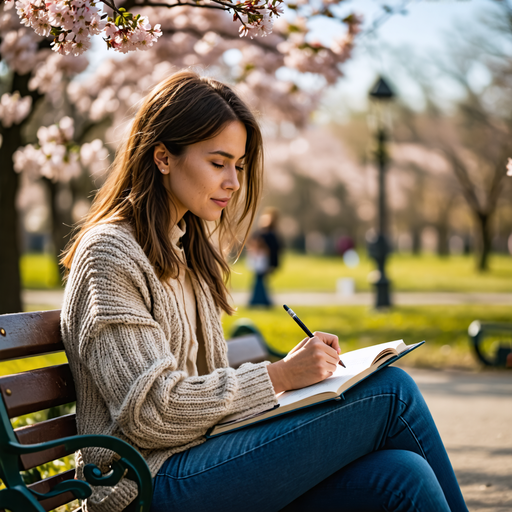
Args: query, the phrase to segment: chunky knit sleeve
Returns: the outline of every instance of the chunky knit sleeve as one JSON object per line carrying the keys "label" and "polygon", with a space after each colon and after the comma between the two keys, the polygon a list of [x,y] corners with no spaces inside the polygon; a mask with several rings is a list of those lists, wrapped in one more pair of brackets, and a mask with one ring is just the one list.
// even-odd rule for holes
{"label": "chunky knit sleeve", "polygon": [[[68,281],[62,317],[63,338],[70,358],[77,358],[80,364],[71,364],[75,371],[86,372],[101,395],[112,419],[131,442],[142,449],[155,449],[180,446],[194,441],[225,416],[237,412],[256,413],[273,407],[277,402],[265,363],[243,365],[240,369],[220,368],[206,375],[190,377],[179,366],[181,348],[177,342],[182,335],[176,307],[172,307],[172,297],[165,296],[165,291],[141,250],[128,233],[110,228],[88,236],[77,252]],[[79,386],[83,375],[79,374],[74,376]]]}

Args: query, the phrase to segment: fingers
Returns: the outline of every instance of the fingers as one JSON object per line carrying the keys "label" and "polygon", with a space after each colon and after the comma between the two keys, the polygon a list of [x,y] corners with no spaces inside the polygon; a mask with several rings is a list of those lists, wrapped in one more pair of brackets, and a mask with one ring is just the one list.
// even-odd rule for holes
{"label": "fingers", "polygon": [[323,362],[328,365],[330,371],[334,372],[339,361],[338,355],[335,349],[323,342],[322,340],[315,336],[315,337],[308,340],[307,344],[310,351],[311,351],[314,358],[321,362]]}
{"label": "fingers", "polygon": [[341,354],[341,350],[339,345],[339,341],[337,336],[329,333],[319,332],[314,332],[314,335],[327,345],[331,347],[335,350],[337,354]]}
{"label": "fingers", "polygon": [[282,378],[284,389],[296,389],[319,382],[331,376],[336,370],[338,366],[339,358],[336,350],[326,343],[319,337],[316,337],[310,338],[305,338],[280,362],[283,367]]}

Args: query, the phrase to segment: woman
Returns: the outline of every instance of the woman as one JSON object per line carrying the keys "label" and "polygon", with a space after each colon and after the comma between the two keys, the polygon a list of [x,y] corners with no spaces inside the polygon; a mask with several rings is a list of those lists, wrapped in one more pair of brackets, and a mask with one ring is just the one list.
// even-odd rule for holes
{"label": "woman", "polygon": [[[276,405],[276,393],[322,381],[335,370],[340,350],[336,336],[320,333],[299,343],[284,360],[275,363],[246,364],[236,370],[229,368],[219,315],[220,310],[232,314],[224,279],[229,273],[224,240],[236,241],[240,230],[244,242],[256,211],[262,183],[262,140],[255,118],[231,89],[221,83],[181,71],[160,84],[148,95],[136,116],[126,143],[117,155],[109,178],[98,194],[88,217],[62,259],[69,272],[62,314],[62,334],[77,387],[77,424],[79,434],[111,434],[128,441],[142,453],[154,477],[153,512],[170,511],[376,510],[466,511],[455,477],[431,417],[414,383],[400,369],[386,369],[346,394],[346,401],[327,403],[206,441],[205,432],[227,415],[238,412],[259,413]],[[86,511],[119,512],[137,495],[134,483],[125,478],[114,488],[97,488],[86,504]],[[87,449],[77,454],[78,477],[83,474],[83,465],[92,461],[106,472],[114,454],[106,449]]]}

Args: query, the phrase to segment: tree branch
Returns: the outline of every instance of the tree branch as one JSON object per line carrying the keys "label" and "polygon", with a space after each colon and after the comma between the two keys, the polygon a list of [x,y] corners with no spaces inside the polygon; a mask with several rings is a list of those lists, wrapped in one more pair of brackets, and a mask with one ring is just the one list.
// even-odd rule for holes
{"label": "tree branch", "polygon": [[117,14],[122,16],[122,14],[116,6],[113,0],[102,0],[104,4],[111,8]]}
{"label": "tree branch", "polygon": [[479,203],[478,198],[475,192],[473,184],[470,179],[466,166],[464,164],[452,150],[443,150],[452,165],[452,168],[461,186],[465,198],[469,205],[476,213],[480,214],[483,210]]}
{"label": "tree branch", "polygon": [[214,9],[219,9],[224,11],[228,11],[235,8],[232,6],[228,6],[222,2],[218,2],[217,0],[211,0],[222,5],[226,5],[226,7],[221,6],[217,5],[193,3],[185,2],[178,2],[173,4],[169,4],[160,2],[153,2],[146,0],[142,3],[138,3],[134,5],[140,7],[160,7],[171,8],[181,6],[188,6],[201,8]]}
{"label": "tree branch", "polygon": [[371,26],[368,30],[361,34],[360,37],[373,35],[389,18],[397,13],[404,13],[407,5],[413,1],[411,0],[403,0],[399,6],[394,7],[384,6],[384,12],[381,16],[374,20]]}
{"label": "tree branch", "polygon": [[[277,49],[275,44],[270,44],[263,41],[271,39],[267,37],[268,38],[255,38],[251,40],[251,45],[257,46],[267,51],[274,53],[278,55],[282,55]],[[170,35],[174,34],[178,32],[183,32],[188,33],[197,37],[200,39],[204,36],[204,32],[189,27],[184,29],[168,29],[162,30],[163,34]],[[216,30],[216,33],[220,36],[225,39],[236,41],[240,41],[240,38],[237,33],[235,34],[219,30]]]}
{"label": "tree branch", "polygon": [[502,180],[505,178],[507,172],[506,167],[507,157],[511,154],[509,145],[503,148],[501,157],[497,159],[494,168],[494,173],[492,179],[491,186],[489,190],[488,198],[487,211],[492,212],[496,208],[499,196],[502,190],[501,187]]}

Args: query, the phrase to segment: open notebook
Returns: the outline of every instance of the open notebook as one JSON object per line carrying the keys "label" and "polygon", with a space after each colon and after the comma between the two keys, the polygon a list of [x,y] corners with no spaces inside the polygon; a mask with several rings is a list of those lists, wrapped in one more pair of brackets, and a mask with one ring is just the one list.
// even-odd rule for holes
{"label": "open notebook", "polygon": [[278,406],[268,411],[249,416],[245,413],[234,414],[226,417],[207,433],[207,437],[212,437],[256,423],[289,412],[329,400],[339,399],[343,393],[380,369],[394,362],[424,343],[424,341],[408,346],[402,340],[398,340],[369,347],[345,353],[341,356],[346,368],[339,366],[332,376],[316,384],[303,388],[282,393],[278,397]]}

